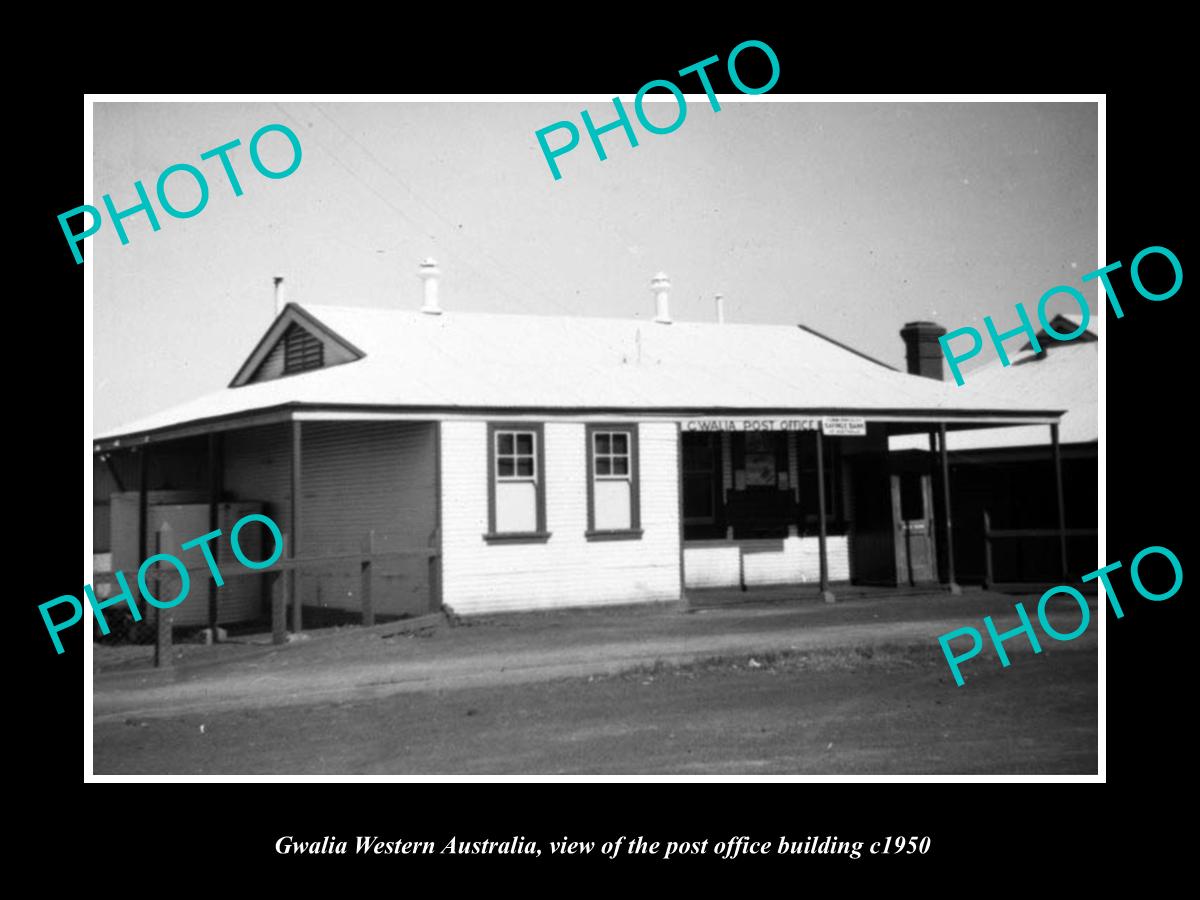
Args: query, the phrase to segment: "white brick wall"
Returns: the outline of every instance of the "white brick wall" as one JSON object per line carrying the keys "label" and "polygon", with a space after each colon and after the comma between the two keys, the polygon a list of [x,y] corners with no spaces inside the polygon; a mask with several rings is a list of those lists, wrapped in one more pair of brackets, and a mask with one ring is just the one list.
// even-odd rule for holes
{"label": "white brick wall", "polygon": [[677,600],[680,595],[677,445],[675,424],[643,423],[639,425],[641,527],[645,530],[641,540],[587,541],[587,487],[585,425],[579,422],[545,422],[546,527],[552,536],[542,544],[489,544],[483,539],[488,523],[487,422],[457,422],[442,424],[443,603],[455,613],[466,614],[576,606]]}

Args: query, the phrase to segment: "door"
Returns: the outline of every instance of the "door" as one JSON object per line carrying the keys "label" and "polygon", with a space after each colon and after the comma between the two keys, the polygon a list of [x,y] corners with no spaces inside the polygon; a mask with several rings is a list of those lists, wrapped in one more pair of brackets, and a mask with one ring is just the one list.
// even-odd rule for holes
{"label": "door", "polygon": [[855,455],[849,467],[852,487],[853,505],[852,537],[850,541],[851,563],[854,583],[893,586],[897,583],[895,520],[889,470],[885,459],[876,454]]}
{"label": "door", "polygon": [[719,538],[724,536],[724,529],[721,500],[722,476],[719,435],[711,433],[684,433],[682,437],[682,501],[685,539]]}
{"label": "door", "polygon": [[932,492],[930,475],[917,471],[906,471],[892,474],[891,485],[896,554],[896,578],[898,584],[917,585],[935,583],[937,579],[932,512]]}

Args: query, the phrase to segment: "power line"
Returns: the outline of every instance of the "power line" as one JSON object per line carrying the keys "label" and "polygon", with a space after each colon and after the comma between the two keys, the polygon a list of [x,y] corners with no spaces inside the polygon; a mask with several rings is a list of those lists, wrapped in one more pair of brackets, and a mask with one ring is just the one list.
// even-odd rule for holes
{"label": "power line", "polygon": [[[385,204],[399,214],[402,219],[408,222],[418,231],[423,233],[431,239],[437,239],[433,233],[408,216],[402,209],[394,205],[388,198],[373,187],[361,177],[318,139],[317,143],[321,145],[335,162]],[[277,103],[274,103],[277,109],[299,126],[304,125]]]}
{"label": "power line", "polygon": [[[523,286],[527,286],[528,278],[518,275],[488,251],[478,240],[459,233],[454,223],[443,216],[434,205],[428,202],[411,187],[405,180],[318,104],[312,102],[312,106],[351,141],[355,144],[378,166],[415,200],[427,209],[449,229],[449,234],[464,241],[470,241],[475,247],[479,255],[491,262],[496,269],[507,274]],[[576,311],[556,300],[553,291],[547,292],[539,283],[537,292],[552,305],[574,315]],[[535,274],[535,280],[540,281]]]}
{"label": "power line", "polygon": [[[363,178],[338,156],[327,144],[316,137],[314,132],[309,128],[317,144],[343,169],[355,180],[390,209],[397,213],[401,219],[409,224],[419,233],[436,244],[439,238],[432,230],[423,226]],[[499,283],[492,282],[500,293],[504,294],[520,306],[525,305],[525,301],[510,292]],[[461,261],[464,267],[475,273],[485,282],[491,281],[485,273],[465,259]],[[284,115],[299,126],[304,127],[301,122],[276,102],[275,107]]]}
{"label": "power line", "polygon": [[[322,141],[316,137],[310,125],[308,129],[314,136],[314,140],[344,169],[358,182],[389,208],[395,211],[407,222],[436,242],[437,238],[433,231],[420,225],[383,194],[378,191],[360,176]],[[382,168],[414,197],[427,206],[404,182],[372,153],[328,115],[318,107],[319,111],[362,149]],[[473,265],[464,257],[460,261],[466,268],[480,276],[484,282],[494,284],[499,291],[514,300],[519,307],[527,307],[527,301],[513,295],[501,284],[488,277],[488,275]],[[604,339],[584,328],[578,335],[594,344],[607,352],[618,353],[618,348],[612,346]],[[297,119],[276,103],[276,108],[299,126],[303,124]],[[574,317],[578,317],[576,312],[551,299],[551,303],[566,311]],[[447,224],[454,234],[453,224],[433,210],[434,215]],[[514,274],[513,277],[521,281],[524,287],[524,280]],[[497,261],[498,268],[509,271]],[[485,250],[481,254],[493,259]]]}

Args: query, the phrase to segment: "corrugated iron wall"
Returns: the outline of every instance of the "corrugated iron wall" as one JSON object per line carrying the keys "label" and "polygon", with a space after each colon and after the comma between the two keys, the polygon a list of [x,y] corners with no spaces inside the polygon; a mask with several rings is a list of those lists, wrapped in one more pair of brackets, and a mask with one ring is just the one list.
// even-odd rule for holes
{"label": "corrugated iron wall", "polygon": [[[302,429],[301,555],[359,551],[368,532],[375,530],[377,550],[427,547],[436,522],[434,423],[305,422]],[[427,559],[385,559],[374,565],[373,600],[377,615],[421,614],[431,610]],[[351,564],[305,576],[304,603],[309,605],[351,610],[361,609],[359,565]]]}
{"label": "corrugated iron wall", "polygon": [[[436,522],[434,423],[303,422],[302,426],[299,554],[305,556],[359,551],[369,531],[375,530],[377,550],[427,547]],[[275,425],[234,432],[226,436],[225,488],[235,499],[263,501],[268,514],[286,531],[290,523],[291,425]],[[374,565],[373,602],[378,615],[421,614],[431,609],[427,559],[383,559]],[[348,562],[302,573],[299,588],[304,605],[356,612],[361,609],[359,564]]]}
{"label": "corrugated iron wall", "polygon": [[277,424],[227,432],[224,438],[224,467],[223,480],[226,499],[263,502],[263,512],[286,530],[290,517],[290,425]]}
{"label": "corrugated iron wall", "polygon": [[[150,493],[147,520],[148,555],[157,552],[170,554],[201,570],[190,573],[190,588],[187,598],[172,610],[175,627],[206,625],[208,621],[208,595],[211,579],[199,549],[183,550],[180,545],[208,532],[209,511],[207,502],[197,495],[188,496],[183,492],[154,491]],[[262,511],[256,503],[220,503],[218,510],[218,525],[223,535],[208,545],[225,580],[216,590],[218,624],[226,625],[260,618],[264,614],[262,585],[259,576],[243,574],[247,571],[233,556],[228,536],[241,516]],[[137,547],[139,495],[136,491],[112,496],[114,543],[112,557],[113,569],[123,571],[131,585],[137,590],[135,578],[143,558]],[[245,528],[239,537],[239,546],[251,560],[261,560],[269,555],[271,546],[269,534],[261,525]],[[170,565],[159,564],[157,574],[171,579],[158,596],[170,598],[178,594],[178,583]],[[159,544],[163,524],[171,525],[166,544]]]}

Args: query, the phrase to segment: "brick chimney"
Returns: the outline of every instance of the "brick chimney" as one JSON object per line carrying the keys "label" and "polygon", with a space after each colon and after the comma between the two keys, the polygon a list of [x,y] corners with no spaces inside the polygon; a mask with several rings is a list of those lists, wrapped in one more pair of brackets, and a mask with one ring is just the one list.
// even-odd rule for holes
{"label": "brick chimney", "polygon": [[946,333],[946,329],[934,322],[907,322],[899,333],[905,343],[908,373],[937,380],[944,380],[943,354],[938,339]]}

